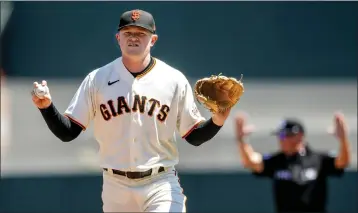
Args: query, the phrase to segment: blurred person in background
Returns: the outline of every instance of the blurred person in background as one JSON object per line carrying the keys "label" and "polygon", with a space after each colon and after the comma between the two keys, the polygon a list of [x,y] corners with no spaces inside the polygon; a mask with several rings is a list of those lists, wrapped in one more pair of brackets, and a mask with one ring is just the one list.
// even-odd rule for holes
{"label": "blurred person in background", "polygon": [[273,188],[276,212],[326,212],[327,199],[328,195],[327,182],[327,177],[332,176],[343,176],[344,170],[350,163],[350,154],[347,129],[343,114],[339,113],[334,115],[335,132],[334,132],[339,144],[339,151],[338,156],[333,156],[328,153],[313,150],[308,144],[305,139],[305,129],[303,125],[299,120],[294,118],[286,119],[283,123],[273,134],[277,136],[281,150],[271,154],[263,155],[253,150],[252,146],[245,142],[245,137],[253,131],[254,125],[246,125],[246,117],[243,113],[239,113],[235,119],[235,127],[240,157],[244,167],[251,170],[256,177],[265,177],[273,179]]}
{"label": "blurred person in background", "polygon": [[1,88],[0,86],[1,92],[1,142],[1,159],[3,159],[6,157],[10,144],[10,133],[11,135],[10,127],[11,123],[10,122],[10,101],[6,85],[5,71],[1,70]]}
{"label": "blurred person in background", "polygon": [[1,55],[0,53],[1,61],[0,73],[1,83],[0,87],[1,97],[1,124],[1,159],[4,159],[6,156],[10,147],[10,143],[11,138],[10,137],[11,133],[10,126],[11,128],[10,117],[11,119],[10,110],[10,99],[8,89],[6,86],[6,74],[3,65],[5,55],[3,50],[4,42],[5,44],[4,38],[4,34],[8,21],[11,16],[13,9],[13,3],[9,1],[1,1],[0,4],[1,13],[0,14],[0,37]]}

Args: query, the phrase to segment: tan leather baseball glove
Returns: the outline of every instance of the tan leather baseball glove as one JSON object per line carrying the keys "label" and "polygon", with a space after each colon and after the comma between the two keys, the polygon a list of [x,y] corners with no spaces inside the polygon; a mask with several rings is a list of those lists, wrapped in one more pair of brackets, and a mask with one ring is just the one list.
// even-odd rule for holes
{"label": "tan leather baseball glove", "polygon": [[195,85],[194,90],[195,96],[199,103],[209,110],[214,113],[222,112],[233,107],[240,99],[244,92],[244,86],[242,82],[243,75],[242,74],[240,80],[235,79],[237,78],[222,76],[224,75],[218,74],[220,75],[213,75],[210,77],[203,78],[198,80]]}

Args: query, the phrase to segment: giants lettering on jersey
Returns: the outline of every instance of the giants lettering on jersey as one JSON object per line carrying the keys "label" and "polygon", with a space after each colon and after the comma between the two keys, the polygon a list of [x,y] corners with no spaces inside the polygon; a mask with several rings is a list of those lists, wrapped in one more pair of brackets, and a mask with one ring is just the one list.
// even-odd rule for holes
{"label": "giants lettering on jersey", "polygon": [[121,115],[124,113],[128,113],[135,112],[139,111],[141,113],[145,113],[145,107],[148,102],[150,106],[150,107],[148,111],[146,112],[149,116],[153,116],[154,111],[159,108],[159,112],[156,117],[159,121],[164,122],[166,119],[170,110],[170,107],[164,104],[165,105],[160,105],[160,101],[157,100],[152,98],[148,100],[149,99],[145,96],[134,95],[134,99],[133,106],[130,107],[125,98],[125,97],[121,96],[117,98],[116,103],[112,100],[108,100],[106,104],[100,104],[100,110],[103,117],[106,121],[110,120],[112,117],[116,117]]}

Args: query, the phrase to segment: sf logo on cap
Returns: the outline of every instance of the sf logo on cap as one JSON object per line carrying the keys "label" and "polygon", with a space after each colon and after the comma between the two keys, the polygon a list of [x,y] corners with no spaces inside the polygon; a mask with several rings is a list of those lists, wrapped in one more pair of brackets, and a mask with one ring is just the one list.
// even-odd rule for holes
{"label": "sf logo on cap", "polygon": [[133,21],[137,21],[140,17],[140,13],[139,10],[135,10],[132,12],[132,16],[131,17]]}

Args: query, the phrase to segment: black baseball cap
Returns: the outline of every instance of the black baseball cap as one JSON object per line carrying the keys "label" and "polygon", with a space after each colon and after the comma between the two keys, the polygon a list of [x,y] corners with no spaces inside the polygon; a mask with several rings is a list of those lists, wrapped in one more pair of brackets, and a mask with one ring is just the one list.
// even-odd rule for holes
{"label": "black baseball cap", "polygon": [[292,136],[296,135],[300,133],[304,134],[305,132],[304,126],[303,125],[298,119],[290,118],[289,119],[285,119],[278,129],[272,132],[272,134],[278,136],[283,137],[288,136]]}
{"label": "black baseball cap", "polygon": [[122,14],[120,18],[120,22],[118,26],[118,31],[125,27],[130,26],[136,26],[141,27],[149,31],[154,34],[156,30],[155,22],[153,16],[148,12],[142,10],[136,9],[135,10],[127,11]]}

